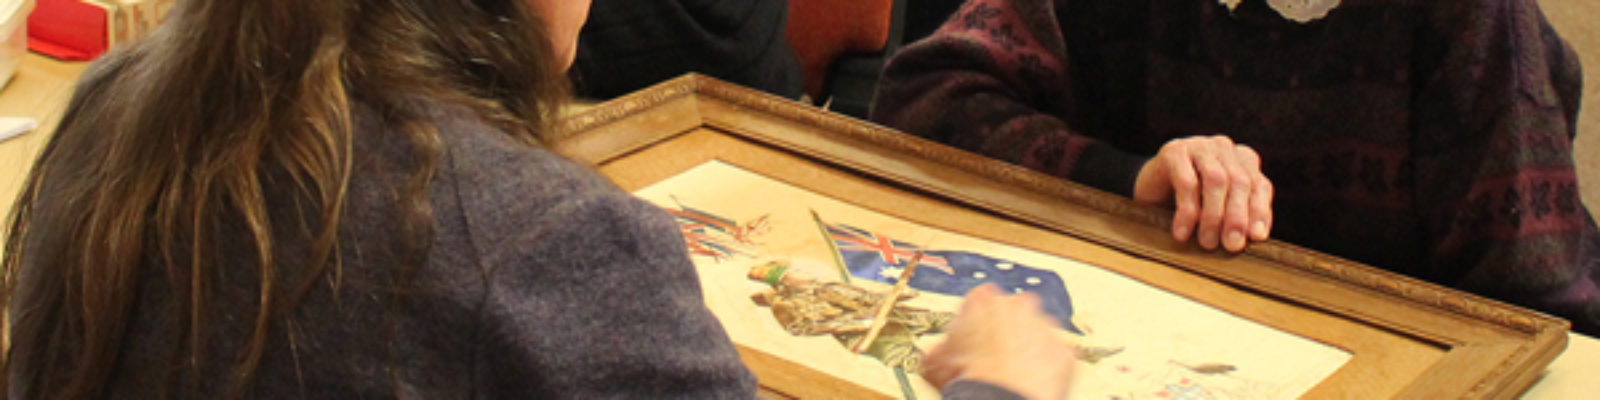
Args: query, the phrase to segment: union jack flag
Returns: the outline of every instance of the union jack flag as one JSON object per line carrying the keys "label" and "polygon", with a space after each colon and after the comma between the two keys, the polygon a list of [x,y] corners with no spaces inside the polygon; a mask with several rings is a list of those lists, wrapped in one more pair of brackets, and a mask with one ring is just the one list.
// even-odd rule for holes
{"label": "union jack flag", "polygon": [[[895,266],[908,263],[915,253],[922,250],[916,245],[896,240],[846,225],[826,224],[826,228],[841,253],[847,251],[858,253],[863,252],[875,254],[885,264]],[[944,257],[927,254],[925,253],[918,265],[919,268],[933,268],[953,275],[955,272]]]}
{"label": "union jack flag", "polygon": [[678,209],[664,208],[678,223],[689,253],[695,256],[707,256],[719,261],[735,255],[753,256],[753,253],[745,249],[753,244],[753,237],[767,229],[767,216],[763,216],[745,224],[701,210],[680,204]]}

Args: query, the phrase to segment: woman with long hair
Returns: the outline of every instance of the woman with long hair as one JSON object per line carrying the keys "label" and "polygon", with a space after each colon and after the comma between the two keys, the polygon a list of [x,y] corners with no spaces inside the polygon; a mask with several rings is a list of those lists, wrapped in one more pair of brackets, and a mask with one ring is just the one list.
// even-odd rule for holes
{"label": "woman with long hair", "polygon": [[[676,393],[693,397],[749,392],[752,382],[715,319],[702,307],[691,267],[665,256],[681,252],[670,236],[645,234],[665,230],[671,223],[592,172],[536,147],[565,92],[562,75],[576,30],[542,22],[576,12],[580,22],[586,5],[579,1],[195,0],[179,3],[163,27],[136,45],[108,55],[87,73],[57,133],[37,163],[15,212],[4,259],[9,341],[7,392],[16,398],[195,397],[535,396],[554,393],[575,396]],[[666,279],[625,279],[648,274]]]}
{"label": "woman with long hair", "polygon": [[[164,25],[144,40],[106,55],[86,73],[56,134],[37,162],[12,216],[3,267],[4,345],[0,391],[10,398],[420,397],[645,397],[720,398],[753,396],[755,384],[720,325],[704,306],[697,280],[671,219],[591,171],[538,147],[566,93],[563,76],[589,3],[581,0],[180,0]],[[963,369],[969,357],[945,356],[939,381],[982,378]],[[1046,354],[1067,355],[1066,345],[1035,338]],[[949,346],[939,354],[961,355],[962,346]]]}

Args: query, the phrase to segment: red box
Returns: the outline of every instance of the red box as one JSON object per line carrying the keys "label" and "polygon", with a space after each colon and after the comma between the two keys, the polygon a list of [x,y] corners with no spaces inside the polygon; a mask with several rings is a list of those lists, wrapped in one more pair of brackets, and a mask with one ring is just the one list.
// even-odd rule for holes
{"label": "red box", "polygon": [[64,60],[90,60],[102,54],[111,46],[111,37],[109,29],[114,12],[108,6],[76,0],[37,0],[36,7],[28,19],[28,46],[31,50]]}

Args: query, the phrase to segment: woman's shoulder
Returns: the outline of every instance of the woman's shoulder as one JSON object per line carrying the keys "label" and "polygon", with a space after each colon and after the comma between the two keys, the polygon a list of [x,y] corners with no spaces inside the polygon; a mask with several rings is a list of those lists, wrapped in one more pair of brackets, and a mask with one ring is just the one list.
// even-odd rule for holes
{"label": "woman's shoulder", "polygon": [[434,182],[436,217],[455,219],[437,222],[440,232],[462,232],[483,262],[493,265],[519,262],[518,255],[536,254],[548,261],[580,256],[567,253],[570,248],[609,245],[630,248],[671,242],[677,239],[675,225],[666,213],[617,186],[592,167],[567,158],[548,149],[527,144],[480,120],[466,119],[441,121],[438,125],[446,150]]}
{"label": "woman's shoulder", "polygon": [[381,173],[409,177],[418,165],[432,160],[432,185],[444,188],[453,187],[464,200],[499,201],[536,204],[558,202],[560,198],[598,193],[624,193],[594,169],[515,136],[498,125],[487,121],[469,108],[440,101],[414,100],[409,106],[432,132],[431,138],[419,140],[416,134],[405,131],[405,125],[383,121],[383,113],[362,104],[353,108],[357,137],[354,144],[357,169],[376,168]]}
{"label": "woman's shoulder", "polygon": [[436,204],[455,204],[474,231],[492,235],[529,230],[531,224],[547,226],[552,223],[589,223],[593,219],[609,219],[654,225],[653,209],[601,175],[594,167],[575,161],[546,148],[530,144],[467,111],[442,107],[430,118],[438,130],[442,152],[435,177],[435,196],[449,196]]}
{"label": "woman's shoulder", "polygon": [[466,196],[483,196],[486,200],[531,203],[554,203],[570,197],[584,197],[600,195],[626,195],[623,191],[593,168],[541,147],[516,138],[499,128],[480,119],[447,114],[437,122],[445,153],[441,161],[442,176],[454,180]]}

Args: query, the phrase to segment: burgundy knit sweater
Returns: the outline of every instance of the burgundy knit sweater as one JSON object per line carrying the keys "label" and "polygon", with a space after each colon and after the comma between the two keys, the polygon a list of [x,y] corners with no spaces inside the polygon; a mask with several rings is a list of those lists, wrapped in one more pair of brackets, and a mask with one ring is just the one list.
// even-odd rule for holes
{"label": "burgundy knit sweater", "polygon": [[1139,167],[1169,139],[1220,132],[1254,148],[1262,155],[1264,172],[1276,185],[1275,238],[1566,317],[1580,333],[1600,334],[1600,241],[1594,221],[1580,202],[1572,154],[1581,84],[1578,58],[1546,22],[1534,0],[1345,0],[1324,18],[1302,24],[1285,19],[1261,0],[1246,0],[1232,11],[1215,0],[1074,1],[1070,0],[971,0],[931,37],[902,50],[886,68],[871,119],[905,131],[1117,193],[1130,194]]}

